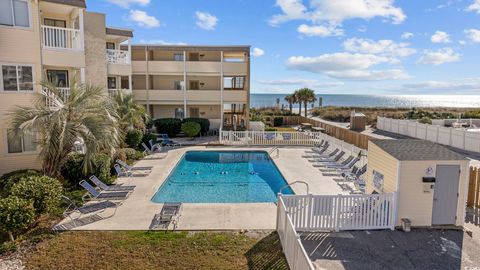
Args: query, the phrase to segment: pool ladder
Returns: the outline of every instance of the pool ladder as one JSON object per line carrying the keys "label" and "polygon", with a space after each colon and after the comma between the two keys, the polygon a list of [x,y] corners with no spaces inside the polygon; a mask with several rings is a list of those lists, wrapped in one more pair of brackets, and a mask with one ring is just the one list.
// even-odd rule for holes
{"label": "pool ladder", "polygon": [[291,183],[284,186],[279,190],[278,194],[282,194],[282,191],[288,187],[290,187],[295,184],[304,184],[306,187],[306,191],[307,195],[310,194],[309,191],[309,186],[307,182],[303,181],[295,181]]}
{"label": "pool ladder", "polygon": [[[272,148],[268,153],[271,157],[272,156],[272,160],[274,158],[278,158],[280,154],[279,149],[280,148],[276,146]],[[273,156],[272,155],[276,150],[276,154],[277,155]]]}

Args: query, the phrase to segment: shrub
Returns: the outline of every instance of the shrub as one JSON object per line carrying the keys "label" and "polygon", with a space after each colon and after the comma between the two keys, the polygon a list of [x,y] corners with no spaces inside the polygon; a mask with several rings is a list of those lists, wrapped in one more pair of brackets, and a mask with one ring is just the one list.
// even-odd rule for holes
{"label": "shrub", "polygon": [[130,129],[132,130],[128,130],[125,137],[125,143],[131,148],[137,148],[138,146],[141,142],[143,137],[143,133],[141,130],[137,129]]}
{"label": "shrub", "polygon": [[432,124],[432,120],[431,119],[427,117],[424,117],[419,120],[418,121],[419,123],[426,124]]}
{"label": "shrub", "polygon": [[198,135],[201,129],[201,125],[195,122],[185,122],[187,123],[183,123],[181,127],[182,132],[184,132],[187,137],[192,138],[197,135]]}
{"label": "shrub", "polygon": [[[78,188],[78,184],[82,179],[86,179],[92,174],[97,176],[100,180],[110,184],[112,181],[111,172],[110,174],[111,166],[111,160],[109,156],[105,154],[97,154],[93,159],[93,165],[91,171],[87,172],[87,174],[84,173],[83,166],[84,154],[77,153],[73,153],[69,155],[67,160],[64,164],[61,169],[61,173],[64,178],[66,187],[75,189]],[[118,152],[116,157],[121,159]]]}
{"label": "shrub", "polygon": [[125,148],[122,150],[124,150],[126,157],[127,160],[136,160],[136,152],[138,151],[132,148]]}
{"label": "shrub", "polygon": [[135,156],[135,160],[139,160],[145,157],[145,153],[141,151],[136,151]]}
{"label": "shrub", "polygon": [[0,195],[4,196],[8,196],[10,192],[11,187],[22,179],[29,176],[38,176],[42,174],[40,172],[35,170],[28,169],[26,170],[19,170],[8,173],[3,175],[0,179]]}
{"label": "shrub", "polygon": [[4,242],[0,244],[0,254],[8,253],[10,252],[14,252],[18,249],[17,248],[16,242],[10,241],[6,242]]}
{"label": "shrub", "polygon": [[161,118],[154,121],[158,133],[163,133],[167,134],[172,137],[176,136],[181,130],[182,120],[174,118]]}
{"label": "shrub", "polygon": [[60,204],[63,188],[61,184],[57,179],[46,176],[31,176],[21,180],[17,183],[13,185],[11,192],[12,196],[15,196],[23,199],[32,201],[36,214],[51,213],[57,209]]}
{"label": "shrub", "polygon": [[201,127],[200,132],[202,134],[207,134],[210,128],[210,122],[208,119],[204,118],[185,118],[183,121],[183,123],[192,122],[198,123],[200,126]]}
{"label": "shrub", "polygon": [[[143,135],[142,142],[146,144],[148,147],[149,145],[149,141],[152,140],[155,142],[157,139],[157,135],[156,135],[153,133],[148,132]],[[143,150],[143,148],[140,144],[138,148]]]}
{"label": "shrub", "polygon": [[273,123],[274,127],[278,127],[283,125],[283,117],[276,117],[273,119]]}
{"label": "shrub", "polygon": [[[14,196],[10,196],[0,200],[0,229],[8,233],[11,241],[14,241],[14,237],[13,234],[18,232],[27,228],[34,222],[35,218],[35,210],[33,206],[31,201]],[[3,244],[1,249],[4,249]],[[11,246],[6,248],[12,248]]]}

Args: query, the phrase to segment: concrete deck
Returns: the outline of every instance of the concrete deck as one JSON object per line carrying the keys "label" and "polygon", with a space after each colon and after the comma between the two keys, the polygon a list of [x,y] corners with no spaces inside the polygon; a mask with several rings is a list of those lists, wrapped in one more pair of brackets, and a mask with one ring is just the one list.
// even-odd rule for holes
{"label": "concrete deck", "polygon": [[[109,209],[98,215],[107,218],[82,226],[74,228],[74,230],[148,230],[152,219],[156,213],[160,212],[162,204],[149,201],[165,180],[185,152],[191,150],[204,150],[208,151],[225,150],[262,150],[269,151],[272,147],[253,147],[247,148],[200,146],[193,146],[168,150],[168,154],[162,153],[152,155],[140,161],[135,165],[140,167],[153,166],[152,172],[148,176],[140,177],[119,178],[117,182],[127,185],[136,185],[135,189],[116,211],[112,217],[113,210]],[[177,230],[207,230],[276,229],[276,203],[185,203]],[[275,157],[273,152],[273,160],[288,183],[300,180],[309,183],[310,193],[319,194],[345,194],[333,179],[325,176],[302,156],[309,147],[285,147],[279,149],[279,156]],[[296,194],[306,194],[305,185],[295,185],[291,187]],[[70,221],[64,219],[64,223]]]}

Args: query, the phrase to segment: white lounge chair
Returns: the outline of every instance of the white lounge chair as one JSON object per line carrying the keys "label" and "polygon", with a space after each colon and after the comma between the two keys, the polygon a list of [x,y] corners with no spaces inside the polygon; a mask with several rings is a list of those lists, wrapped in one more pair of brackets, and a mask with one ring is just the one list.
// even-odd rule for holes
{"label": "white lounge chair", "polygon": [[107,192],[100,192],[97,190],[85,180],[79,181],[79,185],[83,187],[87,192],[82,198],[83,201],[96,200],[122,200],[126,199],[129,195],[130,193],[129,191]]}
{"label": "white lounge chair", "polygon": [[89,179],[102,191],[131,191],[136,187],[134,186],[125,186],[121,184],[112,185],[108,185],[103,182],[94,175],[92,175]]}

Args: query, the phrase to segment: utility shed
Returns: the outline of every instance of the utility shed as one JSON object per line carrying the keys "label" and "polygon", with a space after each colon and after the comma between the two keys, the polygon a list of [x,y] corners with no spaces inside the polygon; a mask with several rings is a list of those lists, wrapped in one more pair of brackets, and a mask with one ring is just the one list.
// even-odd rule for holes
{"label": "utility shed", "polygon": [[366,116],[362,113],[352,111],[350,117],[350,129],[356,131],[361,131],[365,130],[367,121]]}
{"label": "utility shed", "polygon": [[402,218],[409,218],[412,226],[452,225],[463,226],[467,194],[469,171],[469,159],[438,144],[429,141],[413,139],[397,140],[378,140],[369,140],[368,149],[368,166],[366,184],[366,193],[387,193],[396,192],[395,223],[400,227]]}

